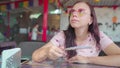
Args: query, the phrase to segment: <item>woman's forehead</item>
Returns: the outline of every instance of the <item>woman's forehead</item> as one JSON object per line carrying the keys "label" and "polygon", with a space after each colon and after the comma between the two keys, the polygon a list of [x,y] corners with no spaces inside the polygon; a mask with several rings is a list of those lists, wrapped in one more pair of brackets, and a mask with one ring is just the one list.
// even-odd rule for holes
{"label": "woman's forehead", "polygon": [[71,8],[76,9],[81,9],[79,8],[84,9],[88,9],[89,10],[90,9],[88,5],[84,2],[81,2],[77,3]]}

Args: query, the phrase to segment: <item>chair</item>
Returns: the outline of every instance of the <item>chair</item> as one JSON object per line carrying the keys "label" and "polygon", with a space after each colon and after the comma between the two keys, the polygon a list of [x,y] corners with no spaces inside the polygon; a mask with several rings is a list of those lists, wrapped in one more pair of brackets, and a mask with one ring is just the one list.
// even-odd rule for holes
{"label": "chair", "polygon": [[10,41],[8,42],[0,42],[0,56],[1,54],[1,53],[3,50],[15,48],[17,45],[15,41]]}
{"label": "chair", "polygon": [[18,46],[19,47],[21,48],[22,52],[22,58],[27,58],[31,59],[32,53],[37,49],[41,47],[46,43],[42,42],[29,41],[27,42],[28,41],[24,42],[20,42]]}

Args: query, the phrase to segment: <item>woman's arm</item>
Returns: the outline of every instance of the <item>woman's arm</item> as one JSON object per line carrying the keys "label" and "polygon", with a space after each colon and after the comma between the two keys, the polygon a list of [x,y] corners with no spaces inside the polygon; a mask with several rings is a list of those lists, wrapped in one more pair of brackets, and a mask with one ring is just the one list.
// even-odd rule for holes
{"label": "woman's arm", "polygon": [[32,60],[36,62],[40,62],[44,60],[48,57],[48,52],[51,45],[52,47],[52,45],[49,41],[48,43],[44,45],[40,48],[34,51],[32,55]]}
{"label": "woman's arm", "polygon": [[52,42],[49,42],[42,47],[34,51],[32,56],[32,60],[36,62],[40,62],[46,60],[44,59],[48,58],[52,60],[55,60],[60,57],[61,57],[65,54],[62,48],[59,47],[52,44]]}
{"label": "woman's arm", "polygon": [[109,46],[105,48],[104,51],[107,55],[108,56],[104,56],[92,57],[88,57],[89,63],[98,64],[102,65],[115,66],[120,66],[120,49],[116,44],[112,43],[113,44],[107,45]]}
{"label": "woman's arm", "polygon": [[42,32],[38,31],[37,30],[37,34],[42,34]]}
{"label": "woman's arm", "polygon": [[111,56],[106,56],[92,57],[88,57],[89,63],[102,65],[113,66],[120,66],[120,55],[109,55]]}
{"label": "woman's arm", "polygon": [[90,57],[78,56],[78,55],[73,57],[67,61],[70,62],[74,62],[85,63],[89,63],[102,65],[113,66],[120,66],[120,49],[116,44],[112,43],[113,44],[107,45],[109,46],[105,48],[104,51],[107,55],[108,56],[104,56]]}

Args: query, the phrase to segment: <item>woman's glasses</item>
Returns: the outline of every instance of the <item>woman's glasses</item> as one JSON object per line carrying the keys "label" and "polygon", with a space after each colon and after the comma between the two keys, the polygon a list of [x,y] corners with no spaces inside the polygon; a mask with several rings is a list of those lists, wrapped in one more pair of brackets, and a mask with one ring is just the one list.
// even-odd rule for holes
{"label": "woman's glasses", "polygon": [[80,15],[78,16],[83,16],[87,14],[89,14],[85,12],[85,9],[81,9],[75,10],[76,9],[71,9],[69,13],[71,16],[76,12]]}

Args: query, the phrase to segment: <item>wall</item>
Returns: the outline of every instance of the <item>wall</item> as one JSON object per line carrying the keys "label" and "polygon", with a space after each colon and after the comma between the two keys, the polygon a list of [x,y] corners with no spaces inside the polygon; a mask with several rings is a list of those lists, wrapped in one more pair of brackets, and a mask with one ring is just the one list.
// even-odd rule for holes
{"label": "wall", "polygon": [[61,15],[60,16],[60,30],[66,30],[69,23],[68,22],[68,14],[67,14],[63,11]]}
{"label": "wall", "polygon": [[[100,30],[102,31],[109,36],[112,40],[116,42],[120,42],[120,34],[119,36],[120,32],[120,29],[119,31],[120,27],[120,12],[119,14],[120,10],[120,7],[118,8],[114,11],[113,8],[95,8],[95,10],[98,22]],[[61,15],[60,22],[60,28],[61,30],[65,30],[67,28],[68,22],[68,13],[67,15],[64,11]],[[118,20],[117,18],[117,23],[115,24],[113,24],[112,19],[113,16],[117,16]]]}

